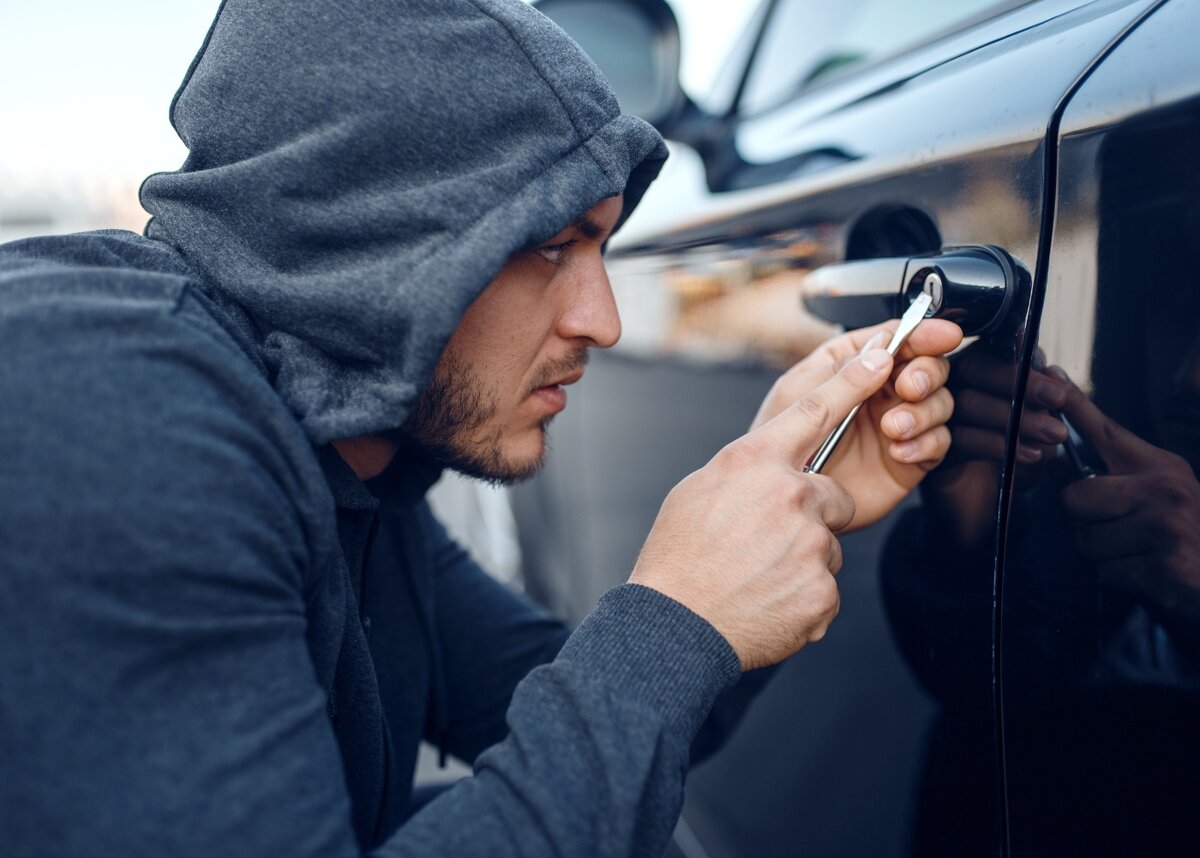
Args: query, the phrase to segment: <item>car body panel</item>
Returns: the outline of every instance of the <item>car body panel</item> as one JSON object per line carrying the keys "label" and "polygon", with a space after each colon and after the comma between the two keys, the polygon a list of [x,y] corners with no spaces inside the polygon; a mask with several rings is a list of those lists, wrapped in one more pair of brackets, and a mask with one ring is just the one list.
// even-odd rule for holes
{"label": "car body panel", "polygon": [[[1034,373],[1044,364],[1060,367],[1091,403],[1066,412],[1076,425],[1073,457],[1017,465],[1004,562],[1001,647],[1004,750],[1012,854],[1163,855],[1195,854],[1194,797],[1200,793],[1200,588],[1200,486],[1200,284],[1194,256],[1200,244],[1200,69],[1194,48],[1200,32],[1200,1],[1170,0],[1121,42],[1072,97],[1061,119],[1058,144],[1056,203]],[[1027,397],[1021,419],[1027,429],[1048,410]],[[1098,519],[1081,505],[1098,501],[1118,505]]]}

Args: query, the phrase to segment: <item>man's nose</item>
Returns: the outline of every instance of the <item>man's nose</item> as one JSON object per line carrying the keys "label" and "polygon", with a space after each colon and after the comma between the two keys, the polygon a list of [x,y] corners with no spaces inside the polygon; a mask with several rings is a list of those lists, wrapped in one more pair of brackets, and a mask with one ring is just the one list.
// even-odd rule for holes
{"label": "man's nose", "polygon": [[602,257],[598,252],[579,269],[578,275],[568,286],[567,304],[559,319],[559,335],[568,339],[588,339],[594,347],[609,348],[619,340],[621,333],[621,324],[615,300]]}

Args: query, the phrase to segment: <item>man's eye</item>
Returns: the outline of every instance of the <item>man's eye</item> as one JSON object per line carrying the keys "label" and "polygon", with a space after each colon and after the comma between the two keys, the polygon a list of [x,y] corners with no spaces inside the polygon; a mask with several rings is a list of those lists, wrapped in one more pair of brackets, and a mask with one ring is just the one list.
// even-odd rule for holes
{"label": "man's eye", "polygon": [[536,252],[548,263],[556,265],[561,264],[562,257],[566,250],[576,243],[573,239],[558,244],[546,245],[536,248]]}

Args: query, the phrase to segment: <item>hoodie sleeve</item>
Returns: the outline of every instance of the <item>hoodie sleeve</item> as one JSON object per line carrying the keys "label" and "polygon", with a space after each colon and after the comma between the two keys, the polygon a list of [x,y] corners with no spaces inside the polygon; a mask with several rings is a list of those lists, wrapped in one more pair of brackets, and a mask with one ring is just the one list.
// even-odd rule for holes
{"label": "hoodie sleeve", "polygon": [[[0,564],[0,837],[7,855],[334,856],[359,856],[341,761],[308,643],[304,591],[318,585],[316,521],[332,511],[303,506],[314,491],[287,446],[307,443],[232,345],[149,299],[43,301],[39,286],[25,311],[0,315]],[[717,694],[739,676],[735,653],[707,622],[655,591],[628,585],[612,591],[551,662],[519,684],[508,712],[509,737],[477,758],[477,773],[416,815],[377,850],[376,855],[657,855],[665,846],[681,804],[689,744]]]}
{"label": "hoodie sleeve", "polygon": [[382,855],[659,856],[665,850],[681,808],[691,742],[718,694],[736,681],[741,672],[735,653],[711,625],[685,607],[651,589],[629,583],[610,590],[567,641],[555,661],[536,669],[518,685],[507,713],[508,738],[478,756],[474,776],[461,781],[410,819],[377,854]]}
{"label": "hoodie sleeve", "polygon": [[[486,574],[425,506],[422,514],[434,545],[434,610],[443,685],[439,692],[444,713],[429,724],[426,739],[472,765],[480,752],[508,736],[506,716],[516,685],[535,668],[553,660],[571,632],[562,622],[543,608]],[[733,734],[749,706],[777,669],[770,667],[742,674],[736,685],[719,695],[692,743],[690,755],[692,766],[716,753]]]}

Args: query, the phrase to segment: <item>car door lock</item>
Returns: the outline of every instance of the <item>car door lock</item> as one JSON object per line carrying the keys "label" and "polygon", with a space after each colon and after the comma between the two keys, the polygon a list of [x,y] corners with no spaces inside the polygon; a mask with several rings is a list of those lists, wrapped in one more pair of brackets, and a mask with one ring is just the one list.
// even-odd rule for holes
{"label": "car door lock", "polygon": [[851,261],[822,267],[806,276],[803,289],[804,306],[815,316],[851,328],[873,325],[902,315],[918,295],[928,294],[931,299],[930,315],[956,322],[968,337],[986,334],[998,326],[1008,313],[1019,277],[1024,270],[1004,249],[990,245],[966,245],[945,248],[937,254]]}

